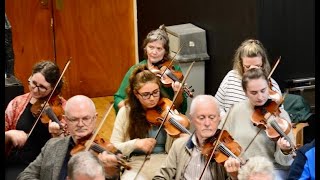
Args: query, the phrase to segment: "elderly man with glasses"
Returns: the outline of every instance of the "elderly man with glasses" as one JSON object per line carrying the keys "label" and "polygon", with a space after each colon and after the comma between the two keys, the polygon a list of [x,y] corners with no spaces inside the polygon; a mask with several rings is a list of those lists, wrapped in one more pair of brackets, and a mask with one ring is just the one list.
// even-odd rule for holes
{"label": "elderly man with glasses", "polygon": [[[41,153],[38,156],[23,172],[19,174],[18,178],[19,180],[26,179],[66,179],[67,175],[67,168],[68,162],[71,156],[71,150],[80,143],[85,138],[90,137],[94,133],[96,124],[97,114],[95,106],[92,100],[85,96],[81,95],[77,95],[72,97],[66,102],[65,109],[65,113],[64,118],[66,122],[68,131],[70,132],[70,136],[62,138],[56,138],[50,139],[42,149]],[[119,169],[118,161],[116,156],[109,154],[105,151],[99,154],[98,153],[98,158],[103,162],[106,170],[106,176],[111,179],[116,178],[119,174],[114,175],[109,174],[108,170],[114,172],[114,169]]]}

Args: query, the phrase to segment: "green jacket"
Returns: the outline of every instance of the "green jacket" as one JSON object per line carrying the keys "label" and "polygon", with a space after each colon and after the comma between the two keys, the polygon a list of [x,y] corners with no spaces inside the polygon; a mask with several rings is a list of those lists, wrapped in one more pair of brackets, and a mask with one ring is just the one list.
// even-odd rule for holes
{"label": "green jacket", "polygon": [[[147,60],[144,60],[139,63],[135,65],[134,65],[128,70],[123,79],[118,90],[114,95],[114,108],[117,114],[119,110],[118,105],[118,104],[127,97],[126,90],[126,89],[129,84],[129,79],[131,75],[133,70],[139,65],[147,64]],[[161,92],[163,95],[163,96],[168,98],[172,100],[174,96],[174,92],[171,87],[166,88],[168,87],[161,86]],[[187,110],[187,96],[185,92],[183,94],[183,101],[179,109],[177,109],[180,113],[185,114]],[[177,71],[181,71],[181,70],[180,66],[176,65],[174,65],[174,67]]]}

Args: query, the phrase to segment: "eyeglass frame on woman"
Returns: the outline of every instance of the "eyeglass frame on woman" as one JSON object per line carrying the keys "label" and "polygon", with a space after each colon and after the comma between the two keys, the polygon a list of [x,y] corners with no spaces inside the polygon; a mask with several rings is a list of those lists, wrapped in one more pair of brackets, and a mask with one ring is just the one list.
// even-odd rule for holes
{"label": "eyeglass frame on woman", "polygon": [[34,83],[36,81],[31,81],[31,75],[28,80],[28,82],[32,89],[37,88],[38,88],[38,91],[43,92],[43,93],[49,90],[50,88],[51,87],[46,87],[40,84],[41,85],[38,85]]}
{"label": "eyeglass frame on woman", "polygon": [[65,119],[67,119],[71,124],[75,125],[79,124],[80,120],[81,120],[81,121],[85,126],[89,126],[92,121],[96,116],[87,116],[80,118],[72,118],[68,117],[65,115],[64,114]]}
{"label": "eyeglass frame on woman", "polygon": [[159,97],[160,95],[160,88],[159,88],[157,89],[156,89],[150,93],[151,92],[143,92],[142,94],[137,91],[136,90],[137,94],[139,94],[142,98],[144,100],[146,100],[151,98],[151,94],[153,97]]}

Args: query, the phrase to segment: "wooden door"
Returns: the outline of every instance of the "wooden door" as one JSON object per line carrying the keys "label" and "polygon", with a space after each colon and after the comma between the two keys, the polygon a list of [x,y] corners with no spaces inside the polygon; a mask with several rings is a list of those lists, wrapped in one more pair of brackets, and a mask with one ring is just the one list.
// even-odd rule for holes
{"label": "wooden door", "polygon": [[56,61],[62,68],[69,57],[72,57],[70,68],[66,73],[67,87],[63,92],[65,97],[77,94],[83,94],[92,97],[98,97],[112,95],[116,92],[126,71],[135,63],[135,56],[134,7],[133,0],[98,0],[92,1],[70,0],[64,0],[62,10],[54,9],[54,16],[56,47]]}
{"label": "wooden door", "polygon": [[15,76],[21,81],[24,86],[24,91],[28,92],[28,85],[27,78],[31,75],[32,67],[35,63],[42,59],[54,59],[52,26],[51,25],[51,6],[50,4],[43,6],[39,1],[31,0],[5,0],[5,11],[7,15],[12,28],[12,39],[14,54],[14,60]]}
{"label": "wooden door", "polygon": [[[20,0],[6,0],[6,12],[11,23],[13,34],[13,43],[15,55],[15,71],[19,78],[26,81],[31,72],[32,65],[40,59],[54,59],[62,70],[66,63],[69,57],[73,58],[65,74],[65,86],[62,93],[65,99],[77,94],[82,94],[91,97],[109,96],[114,94],[118,88],[125,73],[136,61],[135,17],[134,14],[135,0],[98,0],[92,1],[70,0],[62,0],[62,9],[57,9],[55,5],[56,0],[49,0],[45,5],[41,5],[44,1],[40,1],[30,0],[26,1]],[[51,16],[53,21],[53,26],[51,26]]]}

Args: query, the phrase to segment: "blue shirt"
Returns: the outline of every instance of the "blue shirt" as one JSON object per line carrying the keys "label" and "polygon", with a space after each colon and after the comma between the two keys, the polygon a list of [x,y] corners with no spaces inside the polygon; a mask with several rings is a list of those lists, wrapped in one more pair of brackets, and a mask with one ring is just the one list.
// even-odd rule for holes
{"label": "blue shirt", "polygon": [[304,146],[297,150],[297,156],[295,157],[290,169],[288,176],[288,180],[295,180],[299,179],[300,180],[314,180],[315,178],[315,140],[313,140],[313,141],[309,143],[304,145]]}

